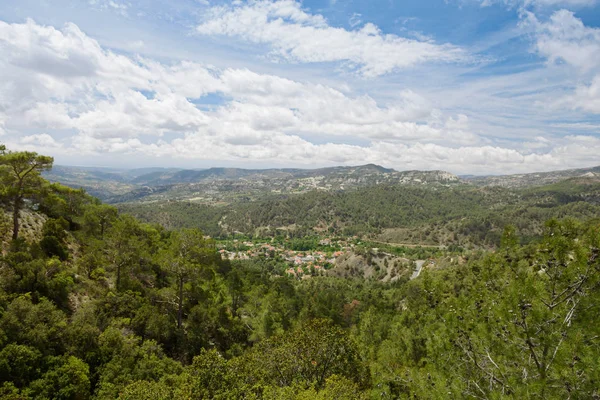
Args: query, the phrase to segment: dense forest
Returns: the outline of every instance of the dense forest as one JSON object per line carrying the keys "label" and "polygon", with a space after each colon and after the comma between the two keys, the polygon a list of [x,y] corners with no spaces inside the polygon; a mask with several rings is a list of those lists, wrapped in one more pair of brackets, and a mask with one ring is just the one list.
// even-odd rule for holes
{"label": "dense forest", "polygon": [[[514,398],[525,399],[556,398],[591,399],[600,397],[600,326],[595,322],[600,312],[600,227],[597,186],[571,182],[520,192],[519,197],[500,189],[452,189],[448,192],[381,186],[344,194],[317,193],[241,207],[236,229],[243,231],[267,224],[313,224],[339,212],[348,229],[414,227],[444,219],[476,225],[460,234],[464,237],[486,235],[485,230],[499,230],[494,252],[477,249],[463,253],[464,263],[423,271],[417,280],[388,283],[323,275],[301,280],[277,273],[269,259],[223,260],[213,240],[196,227],[171,228],[142,222],[77,190],[46,182],[39,173],[52,167],[53,158],[0,148],[0,182],[2,253],[0,261],[0,399],[363,399]],[[217,219],[208,208],[197,216],[214,225]],[[421,212],[414,213],[416,200],[424,200]],[[507,205],[495,214],[491,202]]]}
{"label": "dense forest", "polygon": [[600,215],[600,182],[596,179],[572,178],[559,183],[534,188],[512,189],[496,187],[476,187],[471,185],[435,186],[409,186],[384,184],[347,191],[330,192],[316,191],[298,195],[273,196],[259,201],[234,203],[227,206],[213,206],[190,202],[128,203],[116,205],[120,210],[133,215],[145,222],[158,223],[170,229],[197,228],[214,237],[223,237],[235,232],[242,232],[257,236],[271,236],[304,237],[322,233],[336,235],[358,235],[392,242],[454,245],[469,248],[496,248],[500,243],[500,237],[506,225],[517,226],[523,243],[543,236],[544,221],[554,218],[574,217],[585,220]]}

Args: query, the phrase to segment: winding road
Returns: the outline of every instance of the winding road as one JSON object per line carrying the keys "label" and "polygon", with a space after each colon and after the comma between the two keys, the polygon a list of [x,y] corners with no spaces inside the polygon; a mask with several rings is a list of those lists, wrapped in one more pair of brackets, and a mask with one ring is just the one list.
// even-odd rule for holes
{"label": "winding road", "polygon": [[416,260],[415,263],[416,267],[410,278],[411,280],[416,278],[419,276],[426,261],[424,260]]}

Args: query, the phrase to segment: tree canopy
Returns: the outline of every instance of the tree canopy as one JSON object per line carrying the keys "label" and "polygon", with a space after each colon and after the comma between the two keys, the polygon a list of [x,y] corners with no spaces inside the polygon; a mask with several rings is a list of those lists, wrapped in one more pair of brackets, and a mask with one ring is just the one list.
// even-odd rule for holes
{"label": "tree canopy", "polygon": [[19,214],[26,200],[40,199],[43,193],[45,181],[40,176],[41,171],[52,169],[53,158],[48,156],[38,155],[37,153],[24,151],[20,152],[7,151],[3,144],[0,148],[0,199],[12,209],[13,219],[12,239],[17,240],[19,236]]}
{"label": "tree canopy", "polygon": [[[325,274],[303,278],[282,274],[275,259],[264,256],[243,261],[222,258],[215,241],[198,229],[168,230],[161,226],[143,223],[76,190],[47,183],[39,174],[52,160],[35,154],[22,158],[32,171],[24,177],[22,189],[16,190],[19,173],[9,171],[12,154],[2,147],[3,211],[13,212],[15,196],[20,197],[19,210],[30,218],[12,244],[4,246],[0,259],[0,398],[7,399],[338,399],[411,399],[464,398],[489,399],[598,398],[600,377],[600,327],[595,321],[600,312],[600,219],[568,217],[540,222],[539,239],[523,241],[518,227],[508,226],[498,234],[498,247],[493,251],[476,250],[460,253],[461,261],[439,266],[429,262],[417,279],[390,282]],[[302,239],[297,246],[310,246],[309,240]]]}

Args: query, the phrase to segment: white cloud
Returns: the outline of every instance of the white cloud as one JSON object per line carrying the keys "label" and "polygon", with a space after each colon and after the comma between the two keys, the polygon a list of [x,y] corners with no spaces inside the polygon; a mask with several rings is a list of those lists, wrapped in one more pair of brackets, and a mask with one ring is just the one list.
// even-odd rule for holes
{"label": "white cloud", "polygon": [[128,15],[128,11],[130,4],[121,1],[115,0],[90,0],[89,3],[91,7],[101,10],[109,10],[126,17]]}
{"label": "white cloud", "polygon": [[97,138],[83,134],[73,138],[73,146],[71,150],[78,153],[83,154],[114,153],[134,153],[142,149],[143,145],[139,139],[135,138],[123,139],[125,138]]}
{"label": "white cloud", "polygon": [[596,131],[600,132],[600,124],[596,124],[583,122],[575,122],[571,123],[555,123],[551,124],[552,127],[563,128],[577,130],[582,130],[586,131],[589,130]]}
{"label": "white cloud", "polygon": [[24,125],[28,125],[41,128],[54,129],[58,130],[71,128],[73,124],[70,116],[69,115],[69,109],[68,104],[56,102],[40,102],[35,104],[30,108],[23,112],[23,120],[18,115],[14,115],[13,118],[18,123]]}
{"label": "white cloud", "polygon": [[4,136],[5,134],[6,133],[4,128],[6,119],[7,119],[6,115],[0,112],[0,136]]}
{"label": "white cloud", "polygon": [[598,0],[526,0],[524,5],[534,5],[540,7],[565,6],[563,7],[583,7],[592,6],[596,4]]}
{"label": "white cloud", "polygon": [[128,46],[129,48],[137,50],[143,49],[145,46],[145,44],[143,40],[137,40],[135,41],[131,41]]}
{"label": "white cloud", "polygon": [[353,28],[361,24],[362,22],[362,15],[359,13],[353,13],[353,14],[349,19],[349,21],[348,21],[351,27]]}
{"label": "white cloud", "polygon": [[535,50],[541,55],[553,63],[558,62],[564,62],[586,72],[600,67],[600,29],[586,27],[580,19],[576,18],[573,12],[563,9],[553,13],[548,22],[540,22],[533,13],[526,13],[525,25],[532,27],[536,36]]}
{"label": "white cloud", "polygon": [[382,33],[378,27],[370,23],[365,24],[360,30],[351,31],[330,26],[322,16],[310,14],[302,9],[300,3],[292,0],[271,1],[267,0],[251,1],[247,3],[237,2],[230,6],[213,7],[209,11],[205,20],[195,30],[201,35],[226,35],[259,44],[266,44],[272,47],[271,56],[277,58],[293,62],[344,62],[350,68],[356,68],[360,74],[369,78],[389,73],[395,70],[427,62],[464,62],[470,58],[464,50],[450,44],[437,44],[430,41],[420,41]]}
{"label": "white cloud", "polygon": [[592,76],[591,81],[578,84],[573,93],[560,98],[552,102],[553,107],[568,107],[593,113],[600,114],[600,28],[588,27],[569,10],[560,10],[553,13],[547,22],[541,22],[533,13],[526,13],[523,25],[533,30],[535,37],[535,51],[541,56],[547,58],[550,63],[563,63],[575,69],[585,82],[587,76]]}
{"label": "white cloud", "polygon": [[565,97],[562,102],[570,105],[574,108],[597,114],[600,114],[600,75],[597,75],[589,85],[582,85],[578,86],[573,94]]}
{"label": "white cloud", "polygon": [[497,4],[504,4],[511,8],[519,8],[523,9],[528,8],[541,9],[559,7],[580,8],[594,6],[597,2],[597,0],[479,0],[482,7],[488,7]]}
{"label": "white cloud", "polygon": [[46,133],[37,134],[21,137],[20,143],[24,145],[31,145],[47,149],[50,148],[54,148],[59,147],[59,144],[55,141],[53,137]]}
{"label": "white cloud", "polygon": [[[0,24],[0,126],[5,132],[3,139],[11,148],[34,149],[39,152],[80,156],[97,154],[138,155],[176,160],[218,160],[224,162],[262,162],[270,164],[311,166],[373,162],[401,169],[446,169],[455,172],[497,172],[500,167],[507,172],[579,166],[593,159],[591,151],[597,139],[573,136],[557,142],[533,140],[528,144],[508,148],[479,135],[472,127],[472,119],[465,114],[449,115],[435,108],[428,99],[410,90],[398,91],[384,103],[366,94],[356,94],[346,88],[340,90],[326,85],[293,80],[243,69],[222,69],[191,62],[169,64],[138,57],[118,55],[104,48],[71,23],[58,30],[28,21],[23,24]],[[283,12],[301,24],[319,24],[297,8]],[[221,99],[210,107],[197,107],[209,94]],[[60,141],[55,140],[54,132],[61,132]]]}
{"label": "white cloud", "polygon": [[93,88],[105,95],[131,87],[143,89],[148,88],[151,72],[132,59],[102,49],[98,43],[87,36],[75,24],[66,24],[62,30],[36,24],[33,20],[29,20],[24,24],[10,24],[0,21],[0,44],[2,76],[0,96],[0,106],[9,107],[13,106],[16,100],[20,103],[34,102],[40,99],[54,98],[60,100],[74,97],[88,92]]}
{"label": "white cloud", "polygon": [[269,147],[259,143],[240,146],[233,146],[214,138],[200,140],[195,136],[191,136],[171,142],[146,147],[144,150],[148,155],[163,156],[175,154],[183,158],[195,158],[208,152],[214,159],[234,161],[244,160],[266,162],[272,165],[303,165],[309,167],[317,165],[354,165],[362,163],[376,163],[394,167],[400,170],[413,169],[437,169],[448,170],[458,173],[475,173],[480,174],[499,173],[512,173],[551,170],[592,165],[597,162],[597,149],[600,144],[600,139],[593,137],[569,137],[547,150],[540,152],[523,151],[495,146],[471,146],[451,147],[430,143],[417,142],[413,144],[395,143],[384,141],[376,141],[367,146],[328,143],[319,145],[311,143],[296,136],[275,134],[271,139]]}
{"label": "white cloud", "polygon": [[148,99],[139,92],[132,90],[121,94],[113,101],[97,101],[95,109],[83,113],[73,120],[73,126],[82,132],[97,137],[115,137],[136,136],[140,134],[159,135],[165,132],[183,132],[196,129],[203,125],[207,122],[207,117],[183,97],[174,94],[160,95],[152,99]]}

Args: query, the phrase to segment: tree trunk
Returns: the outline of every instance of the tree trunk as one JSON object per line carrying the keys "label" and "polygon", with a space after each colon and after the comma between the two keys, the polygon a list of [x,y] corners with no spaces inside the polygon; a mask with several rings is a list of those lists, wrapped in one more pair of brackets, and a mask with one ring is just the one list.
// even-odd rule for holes
{"label": "tree trunk", "polygon": [[119,264],[117,264],[117,276],[116,285],[116,289],[118,292],[120,288],[121,272],[121,265]]}
{"label": "tree trunk", "polygon": [[182,317],[183,297],[183,285],[184,281],[183,277],[179,277],[179,296],[178,313],[178,317],[177,324],[179,330],[182,326]]}
{"label": "tree trunk", "polygon": [[14,241],[18,239],[19,232],[20,228],[19,219],[19,215],[21,203],[20,198],[16,198],[13,204],[13,231],[12,240]]}

